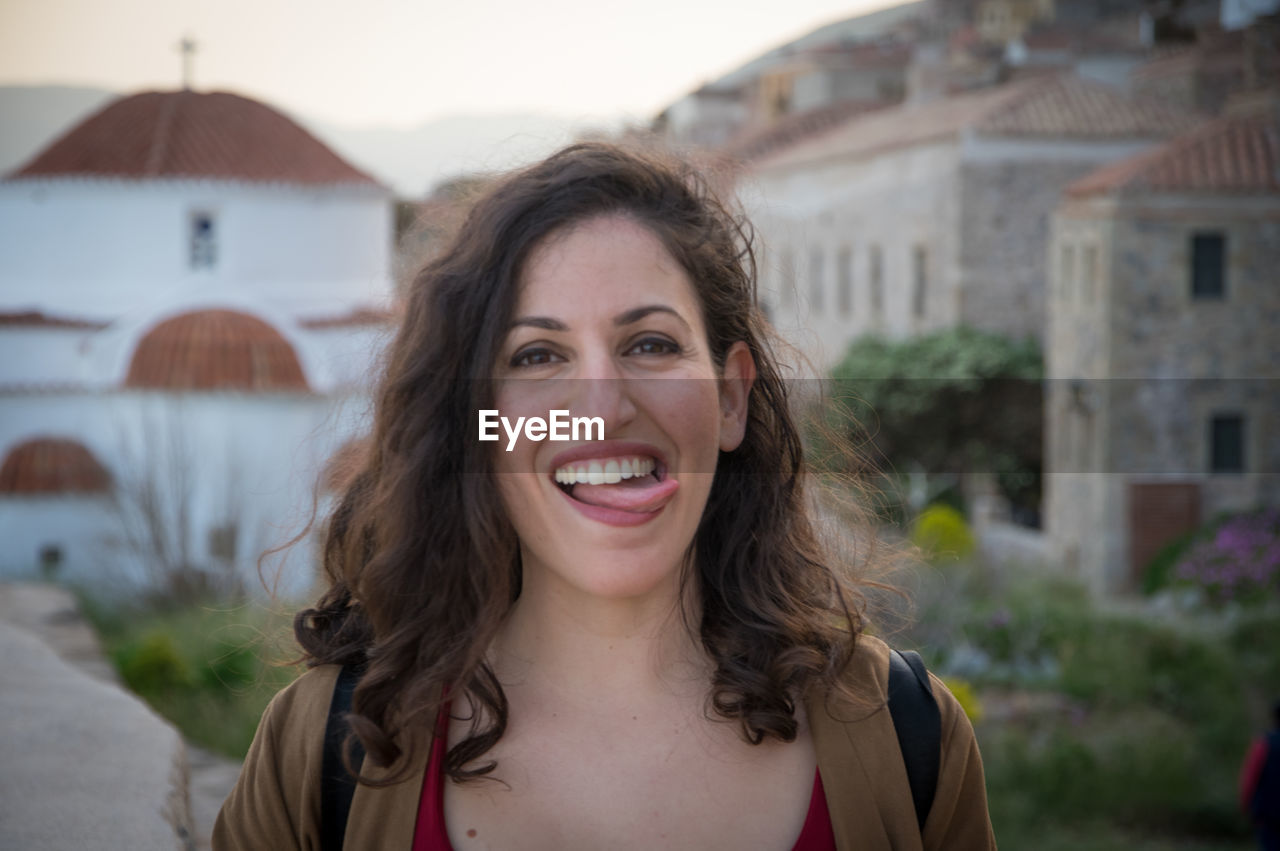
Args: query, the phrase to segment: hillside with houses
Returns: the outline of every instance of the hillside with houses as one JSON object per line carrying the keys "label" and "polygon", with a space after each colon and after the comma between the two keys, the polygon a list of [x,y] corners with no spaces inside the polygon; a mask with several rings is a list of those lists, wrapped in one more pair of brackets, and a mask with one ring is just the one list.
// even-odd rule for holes
{"label": "hillside with houses", "polygon": [[1280,259],[1280,29],[1274,9],[1229,2],[1144,3],[1066,0],[929,0],[828,26],[693,91],[664,110],[653,125],[666,141],[717,162],[757,229],[763,304],[777,327],[804,355],[815,378],[840,365],[850,345],[869,336],[903,341],[963,326],[1040,345],[1044,366],[1042,499],[1022,520],[1039,526],[1043,557],[1102,592],[1136,591],[1160,550],[1222,514],[1280,503],[1280,444],[1269,438],[1280,426],[1280,299],[1274,271]]}

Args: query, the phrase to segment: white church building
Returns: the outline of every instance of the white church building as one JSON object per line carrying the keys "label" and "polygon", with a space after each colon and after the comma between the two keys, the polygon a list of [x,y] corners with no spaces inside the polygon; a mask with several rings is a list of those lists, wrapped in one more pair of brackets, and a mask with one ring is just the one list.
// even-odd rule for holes
{"label": "white church building", "polygon": [[[261,103],[230,93],[183,90],[123,96],[71,129],[22,167],[0,178],[0,577],[39,574],[123,589],[167,584],[256,585],[258,556],[301,530],[310,516],[327,458],[367,425],[371,374],[393,310],[391,191],[345,161],[289,118]],[[280,571],[267,562],[265,575],[285,592],[306,588],[315,576],[308,546],[298,546]]]}

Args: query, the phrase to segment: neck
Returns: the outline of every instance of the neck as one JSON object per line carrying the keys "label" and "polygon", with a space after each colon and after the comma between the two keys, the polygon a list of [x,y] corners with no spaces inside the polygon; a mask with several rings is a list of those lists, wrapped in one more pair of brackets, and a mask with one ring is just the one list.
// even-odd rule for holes
{"label": "neck", "polygon": [[[595,704],[677,696],[704,697],[711,670],[709,659],[680,611],[697,612],[697,598],[691,586],[681,598],[674,570],[670,586],[640,598],[603,599],[580,593],[541,574],[526,575],[521,594],[495,642],[494,666],[504,686],[555,694],[576,703]],[[696,631],[696,615],[688,620]]]}

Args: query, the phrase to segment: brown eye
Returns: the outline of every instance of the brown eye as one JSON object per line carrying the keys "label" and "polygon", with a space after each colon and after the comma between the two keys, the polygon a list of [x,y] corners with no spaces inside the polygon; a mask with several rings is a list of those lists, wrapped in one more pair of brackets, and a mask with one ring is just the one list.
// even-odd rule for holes
{"label": "brown eye", "polygon": [[529,348],[516,353],[510,361],[510,366],[514,368],[536,367],[549,364],[559,359],[555,353],[545,348]]}
{"label": "brown eye", "polygon": [[648,337],[636,342],[629,351],[636,354],[651,355],[679,354],[680,350],[679,345],[669,339],[658,337]]}

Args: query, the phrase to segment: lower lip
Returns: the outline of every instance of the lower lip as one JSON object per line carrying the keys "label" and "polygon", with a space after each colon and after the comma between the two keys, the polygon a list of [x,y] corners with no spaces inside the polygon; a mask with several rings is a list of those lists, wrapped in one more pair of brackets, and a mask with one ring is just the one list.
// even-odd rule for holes
{"label": "lower lip", "polygon": [[669,500],[653,511],[639,512],[625,511],[593,505],[576,500],[557,486],[557,491],[578,511],[589,519],[615,527],[632,527],[642,525],[658,517],[669,503]]}

